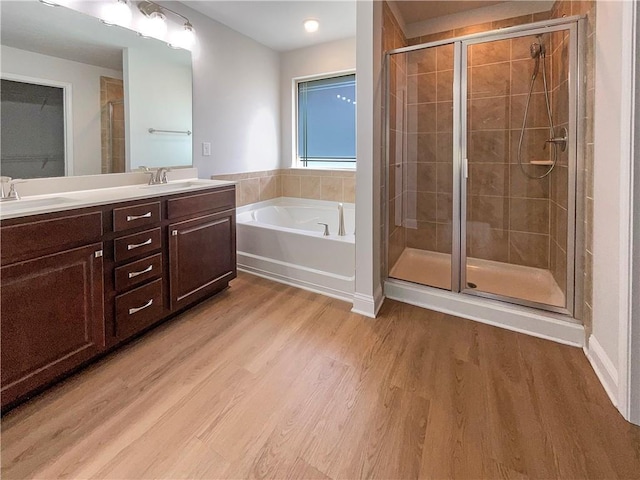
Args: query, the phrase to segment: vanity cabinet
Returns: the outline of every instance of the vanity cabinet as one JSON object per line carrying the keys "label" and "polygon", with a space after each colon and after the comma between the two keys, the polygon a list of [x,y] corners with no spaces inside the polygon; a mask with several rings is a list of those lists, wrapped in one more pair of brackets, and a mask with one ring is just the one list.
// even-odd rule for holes
{"label": "vanity cabinet", "polygon": [[171,224],[169,228],[170,233],[169,244],[170,272],[170,294],[171,308],[175,310],[206,296],[224,286],[232,278],[236,277],[235,222],[235,211],[227,211],[222,213]]}
{"label": "vanity cabinet", "polygon": [[224,287],[236,274],[235,203],[235,189],[222,189],[215,191],[169,199],[167,203],[167,216],[171,222],[169,226],[170,297],[171,309],[175,311]]}
{"label": "vanity cabinet", "polygon": [[3,406],[13,402],[28,392],[52,381],[100,353],[105,347],[105,331],[103,301],[103,271],[102,212],[91,212],[44,219],[2,227],[0,282],[1,398]]}
{"label": "vanity cabinet", "polygon": [[2,240],[0,246],[1,393],[2,409],[16,402],[147,329],[226,287],[236,274],[235,215],[235,187],[231,185],[145,199],[1,221],[0,233]]}

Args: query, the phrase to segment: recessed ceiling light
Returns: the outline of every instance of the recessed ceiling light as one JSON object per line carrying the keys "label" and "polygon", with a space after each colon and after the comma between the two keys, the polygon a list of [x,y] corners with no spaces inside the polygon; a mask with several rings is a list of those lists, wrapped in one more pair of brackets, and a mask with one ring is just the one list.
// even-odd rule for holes
{"label": "recessed ceiling light", "polygon": [[317,31],[319,27],[319,21],[314,19],[308,19],[304,21],[304,27],[307,32],[312,33]]}

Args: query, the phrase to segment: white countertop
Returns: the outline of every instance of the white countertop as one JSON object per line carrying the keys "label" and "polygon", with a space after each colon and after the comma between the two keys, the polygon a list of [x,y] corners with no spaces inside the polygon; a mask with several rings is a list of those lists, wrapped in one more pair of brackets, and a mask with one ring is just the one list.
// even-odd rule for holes
{"label": "white countertop", "polygon": [[194,192],[208,188],[234,185],[236,182],[192,178],[172,181],[165,184],[153,185],[141,184],[72,191],[66,191],[41,195],[22,196],[20,200],[5,200],[0,203],[0,220],[15,218],[32,215],[63,211],[120,202],[150,198],[179,193]]}

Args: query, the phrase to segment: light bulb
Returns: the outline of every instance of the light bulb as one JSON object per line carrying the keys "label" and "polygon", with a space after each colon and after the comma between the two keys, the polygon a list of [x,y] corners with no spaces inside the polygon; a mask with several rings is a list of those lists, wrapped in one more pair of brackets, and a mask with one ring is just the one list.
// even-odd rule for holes
{"label": "light bulb", "polygon": [[173,34],[169,45],[174,48],[181,48],[189,50],[194,46],[195,42],[195,32],[193,26],[188,22],[186,22],[183,27],[183,28]]}
{"label": "light bulb", "polygon": [[127,0],[117,0],[104,6],[102,12],[102,22],[108,25],[117,25],[125,27],[131,26],[132,13]]}
{"label": "light bulb", "polygon": [[148,16],[142,18],[139,25],[139,31],[141,36],[146,37],[153,37],[159,39],[163,39],[167,31],[167,26],[164,15],[159,12],[153,12]]}
{"label": "light bulb", "polygon": [[304,27],[307,32],[310,33],[316,32],[319,28],[319,21],[314,19],[308,19],[304,21]]}

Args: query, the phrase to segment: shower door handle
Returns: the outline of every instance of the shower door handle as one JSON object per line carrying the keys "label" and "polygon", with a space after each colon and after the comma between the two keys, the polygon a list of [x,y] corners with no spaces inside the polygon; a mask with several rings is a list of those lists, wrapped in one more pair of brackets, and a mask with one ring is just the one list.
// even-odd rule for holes
{"label": "shower door handle", "polygon": [[464,179],[467,179],[468,177],[468,159],[466,158],[464,158],[462,162],[462,174]]}

